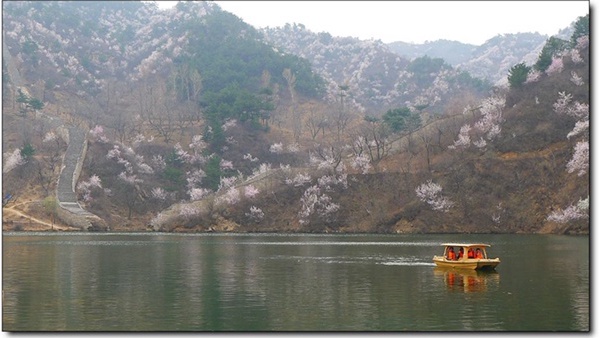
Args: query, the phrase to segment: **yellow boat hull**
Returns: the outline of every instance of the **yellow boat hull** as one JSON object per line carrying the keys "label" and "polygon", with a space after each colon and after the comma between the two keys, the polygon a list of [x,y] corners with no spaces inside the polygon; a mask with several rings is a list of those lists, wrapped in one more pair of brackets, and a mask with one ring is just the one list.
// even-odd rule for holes
{"label": "yellow boat hull", "polygon": [[434,256],[433,260],[435,264],[439,267],[450,268],[455,268],[475,270],[490,269],[494,269],[500,262],[500,258],[490,259],[470,259],[470,258],[458,260],[449,260],[442,256]]}

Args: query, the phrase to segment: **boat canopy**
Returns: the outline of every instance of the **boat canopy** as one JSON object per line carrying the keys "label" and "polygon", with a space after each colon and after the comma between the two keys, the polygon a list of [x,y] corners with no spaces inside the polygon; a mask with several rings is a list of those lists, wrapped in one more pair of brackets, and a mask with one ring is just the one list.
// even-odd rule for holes
{"label": "boat canopy", "polygon": [[460,247],[491,247],[491,245],[482,243],[444,243],[440,245],[447,247],[447,246]]}

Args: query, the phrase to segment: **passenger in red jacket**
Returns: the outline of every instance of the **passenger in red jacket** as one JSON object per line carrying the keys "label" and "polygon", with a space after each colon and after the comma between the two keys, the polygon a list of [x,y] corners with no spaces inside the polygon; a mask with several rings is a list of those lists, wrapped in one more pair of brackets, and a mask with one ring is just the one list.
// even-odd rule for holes
{"label": "passenger in red jacket", "polygon": [[448,250],[447,259],[450,260],[456,260],[456,255],[454,251],[453,247],[450,247]]}
{"label": "passenger in red jacket", "polygon": [[482,252],[478,247],[476,250],[476,257],[474,257],[478,259],[482,259],[484,258]]}
{"label": "passenger in red jacket", "polygon": [[458,256],[457,260],[458,258],[459,260],[463,258],[464,254],[464,248],[461,247],[459,250]]}
{"label": "passenger in red jacket", "polygon": [[469,248],[467,253],[467,257],[470,258],[475,258],[475,254],[472,248]]}

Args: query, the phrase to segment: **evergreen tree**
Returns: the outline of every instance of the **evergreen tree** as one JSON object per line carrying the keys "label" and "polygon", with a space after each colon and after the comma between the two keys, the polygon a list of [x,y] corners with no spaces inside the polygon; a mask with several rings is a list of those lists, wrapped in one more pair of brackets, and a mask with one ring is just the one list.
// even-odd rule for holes
{"label": "evergreen tree", "polygon": [[203,184],[209,189],[216,191],[219,185],[221,176],[221,171],[220,166],[221,158],[218,156],[212,156],[207,163],[205,169],[206,176],[203,181]]}
{"label": "evergreen tree", "polygon": [[420,124],[420,116],[416,113],[412,113],[408,107],[400,107],[402,108],[391,109],[386,112],[383,117],[383,122],[388,125],[390,129],[394,132],[410,131],[416,129]]}
{"label": "evergreen tree", "polygon": [[574,31],[571,37],[571,45],[574,46],[577,44],[577,39],[582,36],[589,35],[589,14],[585,16],[583,16],[578,18],[574,25]]}
{"label": "evergreen tree", "polygon": [[511,68],[509,71],[508,80],[510,88],[519,88],[524,84],[531,69],[531,68],[524,63],[519,63]]}
{"label": "evergreen tree", "polygon": [[562,39],[554,37],[550,37],[543,48],[535,65],[534,66],[538,71],[542,72],[546,71],[552,62],[552,58],[558,55],[568,46],[568,42]]}
{"label": "evergreen tree", "polygon": [[35,154],[35,150],[31,144],[27,142],[21,150],[21,154],[23,157],[26,160],[30,158]]}

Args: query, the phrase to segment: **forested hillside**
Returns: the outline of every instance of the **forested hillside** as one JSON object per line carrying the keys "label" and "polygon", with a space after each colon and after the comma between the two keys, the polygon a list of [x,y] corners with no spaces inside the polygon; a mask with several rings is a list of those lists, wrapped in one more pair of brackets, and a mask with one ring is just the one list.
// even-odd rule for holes
{"label": "forested hillside", "polygon": [[314,68],[327,82],[327,98],[333,102],[339,94],[340,85],[344,87],[348,95],[346,102],[356,107],[359,111],[379,115],[391,108],[399,106],[410,106],[427,105],[430,111],[440,114],[453,97],[468,95],[483,95],[491,88],[490,84],[483,80],[474,78],[468,73],[454,69],[442,59],[424,56],[411,61],[392,52],[387,45],[377,40],[362,41],[351,37],[333,37],[327,33],[313,33],[300,23],[277,28],[268,28],[263,30],[267,41],[284,51],[304,57],[310,61]]}
{"label": "forested hillside", "polygon": [[[446,63],[443,58],[421,57],[409,60],[395,54],[381,42],[311,33],[300,24],[259,31],[211,2],[180,2],[172,10],[160,11],[153,4],[137,2],[3,2],[3,147],[3,224],[5,229],[42,229],[51,224],[64,230],[295,232],[515,232],[584,233],[589,231],[589,20],[580,17],[570,37],[548,39],[531,64],[517,60],[508,66],[507,86],[496,87]],[[73,192],[78,204],[101,220],[82,225],[64,214],[65,203],[57,199],[58,179],[80,133],[86,137],[80,158],[73,158]]]}
{"label": "forested hillside", "polygon": [[[427,56],[433,58],[441,58],[452,66],[469,72],[472,76],[489,81],[494,84],[502,86],[507,84],[506,74],[512,65],[523,62],[530,66],[536,62],[538,56],[549,37],[538,33],[518,33],[514,34],[500,34],[491,38],[479,46],[454,41],[442,40],[430,41],[420,44],[409,43],[398,41],[387,44],[391,50],[401,56],[411,59]],[[552,37],[568,40],[574,32],[575,20],[572,25],[561,30]]]}

